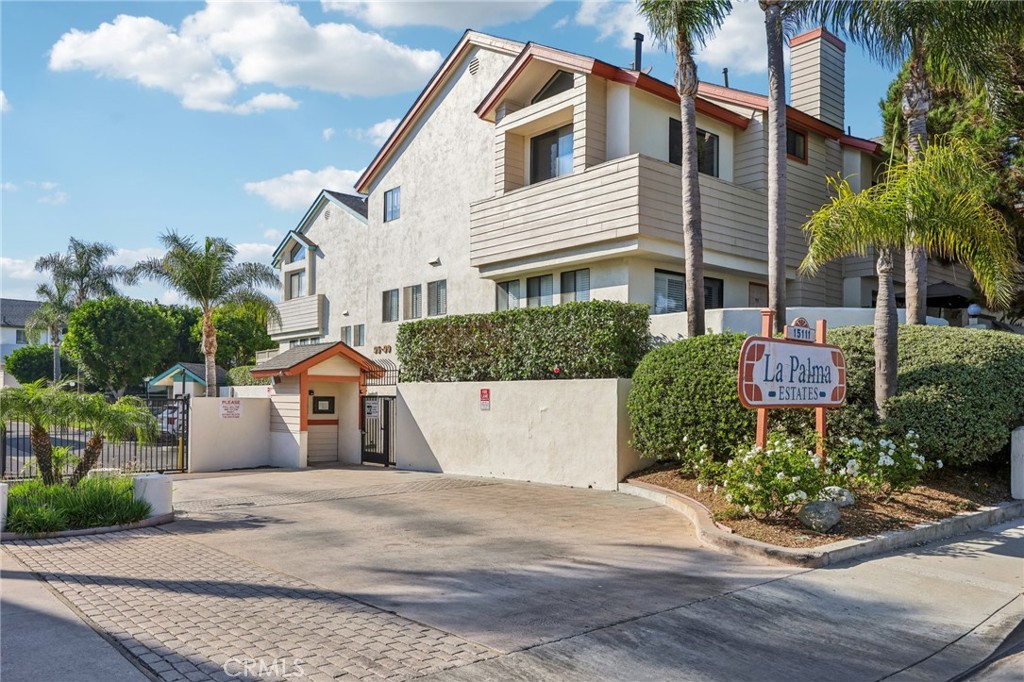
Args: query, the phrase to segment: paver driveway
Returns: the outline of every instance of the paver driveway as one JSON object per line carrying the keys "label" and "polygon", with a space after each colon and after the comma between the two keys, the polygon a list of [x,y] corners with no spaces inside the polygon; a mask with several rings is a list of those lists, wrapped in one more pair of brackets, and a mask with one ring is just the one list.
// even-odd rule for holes
{"label": "paver driveway", "polygon": [[[1015,607],[1023,537],[998,539],[981,575],[946,550],[837,569],[809,571],[760,565],[700,548],[684,518],[645,501],[613,493],[370,469],[333,469],[209,476],[176,481],[181,519],[165,527],[97,537],[12,545],[6,547],[163,680],[227,679],[248,672],[271,679],[301,671],[303,679],[449,678],[467,680],[546,679],[592,680],[743,679],[878,679],[899,671],[923,670],[922,664],[968,667],[933,655],[959,639],[970,663],[984,658],[987,639],[966,637],[984,623],[996,637]],[[936,600],[935,590],[945,590],[954,596]]]}

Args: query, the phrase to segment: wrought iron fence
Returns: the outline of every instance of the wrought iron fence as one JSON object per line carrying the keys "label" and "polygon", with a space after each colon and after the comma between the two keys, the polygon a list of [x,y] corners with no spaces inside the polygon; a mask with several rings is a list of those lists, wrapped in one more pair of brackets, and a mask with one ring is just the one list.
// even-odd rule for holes
{"label": "wrought iron fence", "polygon": [[[188,466],[188,441],[190,406],[189,397],[176,398],[149,398],[145,401],[158,423],[158,436],[155,440],[141,441],[134,438],[117,441],[106,440],[96,468],[117,468],[127,472],[175,472],[186,471]],[[6,423],[0,442],[0,478],[28,478],[37,475],[36,464],[31,452],[29,423],[13,420]],[[59,461],[54,464],[69,473],[82,455],[91,432],[81,424],[70,422],[52,426],[49,430],[51,442],[55,448],[67,448],[67,457]]]}

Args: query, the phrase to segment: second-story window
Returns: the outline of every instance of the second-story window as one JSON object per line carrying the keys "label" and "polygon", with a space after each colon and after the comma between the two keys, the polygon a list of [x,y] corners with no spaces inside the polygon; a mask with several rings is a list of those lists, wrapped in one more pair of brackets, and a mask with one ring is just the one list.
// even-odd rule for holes
{"label": "second-story window", "polygon": [[306,249],[304,245],[300,243],[295,243],[290,251],[290,261],[293,262],[301,261],[305,259]]}
{"label": "second-story window", "polygon": [[351,325],[341,327],[340,332],[341,339],[346,345],[351,346],[353,345],[353,329]]}
{"label": "second-story window", "polygon": [[561,286],[562,302],[585,301],[590,301],[590,271],[588,268],[561,273]]}
{"label": "second-story window", "polygon": [[537,93],[531,100],[531,105],[566,91],[574,87],[574,74],[565,71],[558,70]]}
{"label": "second-story window", "polygon": [[531,163],[531,183],[571,174],[573,166],[573,130],[572,125],[567,125],[532,138],[530,143]]}
{"label": "second-story window", "polygon": [[19,327],[16,331],[16,344],[22,345],[28,343],[25,329]]}
{"label": "second-story window", "polygon": [[384,192],[384,222],[388,222],[400,218],[400,186]]}
{"label": "second-story window", "polygon": [[786,147],[788,155],[802,161],[807,161],[806,134],[787,127],[787,132]]}
{"label": "second-story window", "polygon": [[[697,128],[698,172],[715,177],[719,177],[719,136]],[[681,165],[682,153],[682,134],[681,121],[670,117],[669,144],[669,161],[676,165]]]}
{"label": "second-story window", "polygon": [[404,312],[403,319],[417,319],[422,317],[422,285],[417,284],[405,287],[403,291],[404,305]]}
{"label": "second-story window", "polygon": [[357,347],[362,347],[365,343],[365,324],[354,325],[354,337],[352,346]]}
{"label": "second-story window", "polygon": [[293,299],[301,297],[306,295],[305,284],[305,276],[306,274],[304,270],[300,270],[295,272],[290,273],[288,279],[288,298]]}
{"label": "second-story window", "polygon": [[399,289],[391,289],[383,292],[382,301],[382,322],[394,322],[399,320]]}
{"label": "second-story window", "polygon": [[435,316],[447,314],[447,303],[446,280],[438,280],[440,281],[429,282],[427,286],[428,290],[427,294],[428,302],[428,316]]}

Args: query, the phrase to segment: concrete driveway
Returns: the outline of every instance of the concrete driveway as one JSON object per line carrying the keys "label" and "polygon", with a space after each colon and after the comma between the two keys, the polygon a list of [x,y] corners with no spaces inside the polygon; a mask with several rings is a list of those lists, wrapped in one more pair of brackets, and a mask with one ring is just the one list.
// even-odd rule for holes
{"label": "concrete driveway", "polygon": [[643,500],[606,492],[366,468],[260,472],[178,478],[174,495],[182,519],[161,529],[7,547],[32,571],[46,574],[49,584],[162,680],[237,679],[239,671],[266,678],[285,677],[287,668],[241,670],[239,661],[302,661],[303,676],[312,679],[428,678],[467,680],[808,680],[947,679],[977,664],[1002,645],[1020,619],[1024,530],[1012,526],[864,563],[811,571],[758,564],[702,548],[683,517]]}

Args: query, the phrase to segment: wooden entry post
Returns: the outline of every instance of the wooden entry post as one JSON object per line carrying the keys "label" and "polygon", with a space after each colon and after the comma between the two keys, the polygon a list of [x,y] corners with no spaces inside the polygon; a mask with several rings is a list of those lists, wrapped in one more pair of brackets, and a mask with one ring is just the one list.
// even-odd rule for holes
{"label": "wooden entry post", "polygon": [[[824,471],[826,465],[824,454],[824,446],[826,435],[826,407],[815,407],[816,428],[818,436],[816,447],[816,452],[821,459],[821,467]],[[820,344],[826,344],[827,322],[825,319],[819,319],[816,324],[816,342]]]}
{"label": "wooden entry post", "polygon": [[[768,408],[761,407],[756,409],[756,446],[762,449],[766,448],[767,442],[768,426],[767,422],[768,418]],[[763,337],[771,338],[773,334],[775,312],[770,309],[761,309],[762,327],[761,333]]]}

